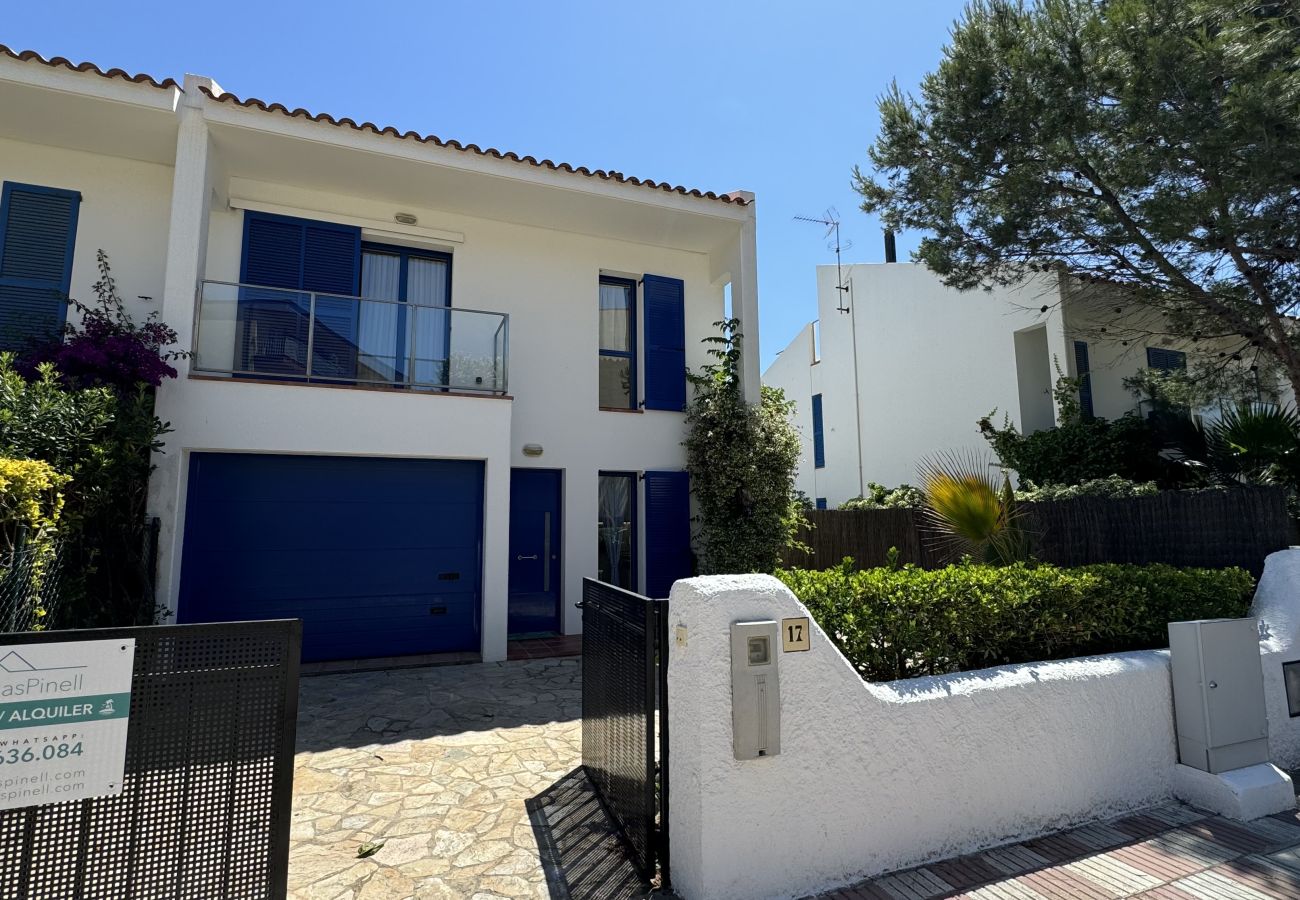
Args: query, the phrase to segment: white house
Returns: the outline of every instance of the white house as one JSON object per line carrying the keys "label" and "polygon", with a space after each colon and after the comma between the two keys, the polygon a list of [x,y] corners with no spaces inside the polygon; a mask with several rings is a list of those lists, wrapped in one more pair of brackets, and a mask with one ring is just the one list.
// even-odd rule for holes
{"label": "white house", "polygon": [[870,481],[890,487],[917,481],[917,463],[938,451],[987,450],[976,421],[996,409],[995,425],[1006,416],[1024,433],[1055,426],[1057,414],[1052,392],[1059,375],[1086,376],[1081,393],[1085,414],[1113,419],[1140,408],[1122,381],[1144,368],[1173,369],[1185,367],[1188,352],[1205,351],[1172,339],[1143,337],[1140,323],[1111,289],[1081,286],[1053,275],[1037,275],[1011,287],[961,292],[944,286],[940,278],[918,263],[883,263],[817,267],[819,320],[806,326],[766,370],[762,382],[782,389],[796,404],[794,419],[804,443],[796,486],[819,506],[832,508],[863,493]]}
{"label": "white house", "polygon": [[[746,334],[745,391],[758,396],[754,195],[707,193],[233,96],[208,78],[187,75],[181,83],[0,49],[0,179],[5,184],[0,236],[0,319],[8,339],[57,327],[66,313],[60,296],[87,297],[102,247],[137,319],[157,310],[193,354],[157,393],[158,414],[173,426],[151,484],[150,507],[161,519],[160,598],[176,622],[300,615],[305,620],[305,659],[476,651],[486,660],[504,659],[508,634],[579,632],[581,578],[591,575],[661,597],[691,567],[684,449],[685,369],[705,362],[701,341],[724,312],[726,288]],[[24,267],[41,278],[42,300],[4,277]]]}

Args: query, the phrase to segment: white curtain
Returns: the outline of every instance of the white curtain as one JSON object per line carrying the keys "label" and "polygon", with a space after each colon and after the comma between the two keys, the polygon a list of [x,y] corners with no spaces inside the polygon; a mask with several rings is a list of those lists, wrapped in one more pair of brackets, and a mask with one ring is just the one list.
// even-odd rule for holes
{"label": "white curtain", "polygon": [[625,540],[629,540],[631,536],[630,520],[631,516],[631,490],[632,478],[625,476],[599,476],[599,505],[600,509],[599,532],[602,552],[606,554],[607,570],[612,583],[621,587],[632,587],[623,583],[622,564]]}
{"label": "white curtain", "polygon": [[428,385],[447,385],[450,351],[450,312],[445,309],[448,304],[448,267],[445,261],[416,257],[410,257],[408,263],[407,286],[407,300],[411,315],[408,324],[408,355],[415,360],[413,370],[407,375],[414,383]]}
{"label": "white curtain", "polygon": [[[397,303],[361,303],[358,340],[359,379],[395,381],[399,362],[397,358],[397,330],[402,307]],[[400,294],[401,258],[394,254],[367,251],[363,253],[361,291],[363,297],[378,300],[399,300]]]}
{"label": "white curtain", "polygon": [[599,313],[600,349],[620,351],[630,350],[629,318],[631,306],[630,289],[624,285],[600,284]]}

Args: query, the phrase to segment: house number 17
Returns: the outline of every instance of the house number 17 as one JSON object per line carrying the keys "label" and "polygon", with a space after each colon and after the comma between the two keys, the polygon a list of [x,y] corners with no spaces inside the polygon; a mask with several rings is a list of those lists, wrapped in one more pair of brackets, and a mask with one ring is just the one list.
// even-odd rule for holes
{"label": "house number 17", "polygon": [[806,651],[810,649],[810,634],[809,619],[805,617],[781,619],[782,641],[783,652],[793,652]]}

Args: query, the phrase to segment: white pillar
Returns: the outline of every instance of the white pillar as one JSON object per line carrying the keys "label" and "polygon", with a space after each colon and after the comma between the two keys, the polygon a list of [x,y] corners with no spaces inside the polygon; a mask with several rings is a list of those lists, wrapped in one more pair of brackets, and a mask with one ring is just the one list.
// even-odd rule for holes
{"label": "white pillar", "polygon": [[[179,123],[172,191],[161,319],[177,331],[179,348],[191,349],[196,309],[196,291],[205,269],[211,190],[211,146],[203,110],[205,99],[198,87],[205,86],[217,93],[222,91],[211,79],[186,74],[181,102],[177,112]],[[164,452],[153,454],[154,468],[149,487],[149,510],[161,520],[158,567],[159,602],[167,607],[169,619],[175,614],[179,585],[185,455],[182,434],[164,436]],[[178,360],[178,379],[164,381],[156,394],[157,415],[164,421],[177,421],[189,367],[188,360]]]}
{"label": "white pillar", "polygon": [[742,394],[749,403],[759,403],[761,386],[756,235],[756,215],[755,194],[745,191],[732,191],[731,196],[743,197],[747,202],[748,217],[742,225],[740,234],[734,248],[731,264],[731,287],[732,315],[740,321],[740,330],[743,336],[741,363]]}

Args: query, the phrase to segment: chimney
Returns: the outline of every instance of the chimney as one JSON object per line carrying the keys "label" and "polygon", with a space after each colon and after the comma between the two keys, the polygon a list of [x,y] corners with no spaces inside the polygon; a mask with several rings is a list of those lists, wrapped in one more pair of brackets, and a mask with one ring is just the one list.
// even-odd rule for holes
{"label": "chimney", "polygon": [[894,231],[886,229],[884,234],[885,263],[897,263],[897,258],[895,236]]}

